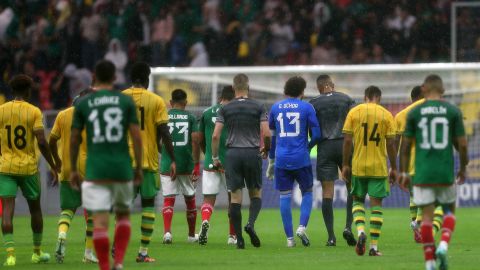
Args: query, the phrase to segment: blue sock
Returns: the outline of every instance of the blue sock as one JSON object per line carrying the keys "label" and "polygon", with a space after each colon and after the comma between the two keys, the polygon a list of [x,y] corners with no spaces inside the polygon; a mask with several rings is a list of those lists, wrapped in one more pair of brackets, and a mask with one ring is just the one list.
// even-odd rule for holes
{"label": "blue sock", "polygon": [[280,210],[283,224],[285,233],[288,239],[293,237],[292,210],[291,209],[291,199],[292,195],[293,194],[290,193],[286,194],[281,194],[280,197]]}
{"label": "blue sock", "polygon": [[309,220],[312,208],[312,201],[313,199],[312,192],[311,191],[303,193],[301,205],[300,210],[301,210],[300,217],[300,226],[302,226],[307,227]]}

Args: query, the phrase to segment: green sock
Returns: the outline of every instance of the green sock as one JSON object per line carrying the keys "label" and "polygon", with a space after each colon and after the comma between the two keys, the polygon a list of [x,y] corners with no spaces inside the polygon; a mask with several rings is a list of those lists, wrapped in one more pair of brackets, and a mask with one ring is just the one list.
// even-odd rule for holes
{"label": "green sock", "polygon": [[33,252],[37,254],[40,254],[42,241],[43,235],[43,233],[33,233]]}
{"label": "green sock", "polygon": [[141,245],[140,252],[142,252],[146,253],[151,240],[154,228],[155,216],[155,212],[154,207],[146,207],[142,208],[141,230]]}
{"label": "green sock", "polygon": [[358,201],[354,201],[352,207],[353,220],[355,225],[357,229],[358,235],[363,232],[364,234],[365,230],[365,212],[364,203]]}
{"label": "green sock", "polygon": [[381,228],[383,224],[383,214],[382,210],[380,206],[375,206],[371,207],[370,228],[370,236],[371,238],[370,243],[372,247],[376,249],[381,232]]}
{"label": "green sock", "polygon": [[13,239],[13,233],[5,233],[4,235],[3,233],[4,242],[4,246],[6,250],[7,254],[7,256],[11,256],[14,255],[15,251],[15,243]]}

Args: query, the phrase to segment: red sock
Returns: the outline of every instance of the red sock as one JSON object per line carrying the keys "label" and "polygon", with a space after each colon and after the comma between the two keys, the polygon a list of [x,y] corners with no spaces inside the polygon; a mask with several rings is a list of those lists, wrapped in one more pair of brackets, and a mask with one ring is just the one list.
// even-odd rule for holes
{"label": "red sock", "polygon": [[202,221],[210,221],[211,216],[213,211],[213,208],[211,204],[207,203],[203,203],[202,207],[201,208]]}
{"label": "red sock", "polygon": [[421,229],[420,227],[422,237],[422,241],[424,249],[424,253],[425,259],[426,261],[435,259],[435,242],[432,231],[433,231],[432,223],[424,220],[421,225]]}
{"label": "red sock", "polygon": [[99,263],[98,263],[101,270],[110,270],[109,253],[110,248],[109,243],[108,233],[107,229],[101,229],[95,228],[93,232],[93,240],[95,249]]}
{"label": "red sock", "polygon": [[171,232],[171,227],[172,219],[174,211],[175,197],[165,197],[164,200],[164,206],[162,210],[163,217],[164,223],[164,232]]}
{"label": "red sock", "polygon": [[229,218],[229,235],[233,235],[234,236],[236,235],[234,227],[231,218],[230,220],[230,215]]}
{"label": "red sock", "polygon": [[131,227],[130,220],[126,218],[124,219],[118,220],[116,224],[114,243],[115,247],[115,265],[123,264],[124,257],[125,255],[129,240],[130,240],[131,231]]}
{"label": "red sock", "polygon": [[195,235],[195,231],[197,212],[196,208],[195,197],[193,196],[191,197],[185,197],[186,209],[186,213],[187,221],[189,229],[189,236],[193,237]]}
{"label": "red sock", "polygon": [[444,218],[443,223],[441,231],[442,231],[441,240],[442,241],[446,241],[444,242],[449,243],[450,239],[455,227],[456,218],[455,217],[453,214],[448,214],[444,216]]}

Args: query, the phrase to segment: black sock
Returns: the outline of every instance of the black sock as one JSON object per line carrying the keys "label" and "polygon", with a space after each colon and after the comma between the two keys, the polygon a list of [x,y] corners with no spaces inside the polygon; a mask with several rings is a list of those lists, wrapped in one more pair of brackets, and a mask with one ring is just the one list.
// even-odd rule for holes
{"label": "black sock", "polygon": [[346,223],[345,228],[350,230],[351,232],[351,226],[353,221],[353,217],[352,210],[353,200],[352,195],[348,194],[347,198],[346,209]]}
{"label": "black sock", "polygon": [[334,221],[333,220],[333,199],[329,198],[324,198],[322,201],[322,211],[323,217],[328,234],[328,239],[330,240],[335,239],[334,231],[333,226]]}
{"label": "black sock", "polygon": [[249,223],[252,227],[253,228],[258,216],[261,209],[262,203],[262,202],[261,198],[251,198],[250,202],[249,215],[249,219],[248,221]]}
{"label": "black sock", "polygon": [[236,235],[237,239],[243,239],[242,234],[242,225],[241,204],[235,203],[231,203],[230,208],[230,217],[232,221]]}

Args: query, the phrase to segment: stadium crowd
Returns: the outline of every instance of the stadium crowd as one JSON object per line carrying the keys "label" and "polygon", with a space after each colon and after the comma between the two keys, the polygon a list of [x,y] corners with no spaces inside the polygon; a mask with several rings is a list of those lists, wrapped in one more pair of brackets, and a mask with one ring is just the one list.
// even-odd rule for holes
{"label": "stadium crowd", "polygon": [[[63,109],[74,95],[91,83],[91,71],[97,60],[105,58],[114,62],[117,69],[117,86],[127,85],[125,75],[134,61],[146,61],[155,66],[199,66],[330,64],[405,63],[449,61],[450,0],[423,1],[403,0],[378,1],[374,0],[161,0],[142,1],[124,0],[25,0],[21,1],[1,0],[0,8],[0,90],[8,98],[6,83],[14,74],[24,73],[34,78],[36,83],[32,102],[44,109]],[[462,39],[459,43],[459,61],[477,61],[480,57],[480,42],[475,15],[471,10],[463,10],[459,16],[459,29]]]}

